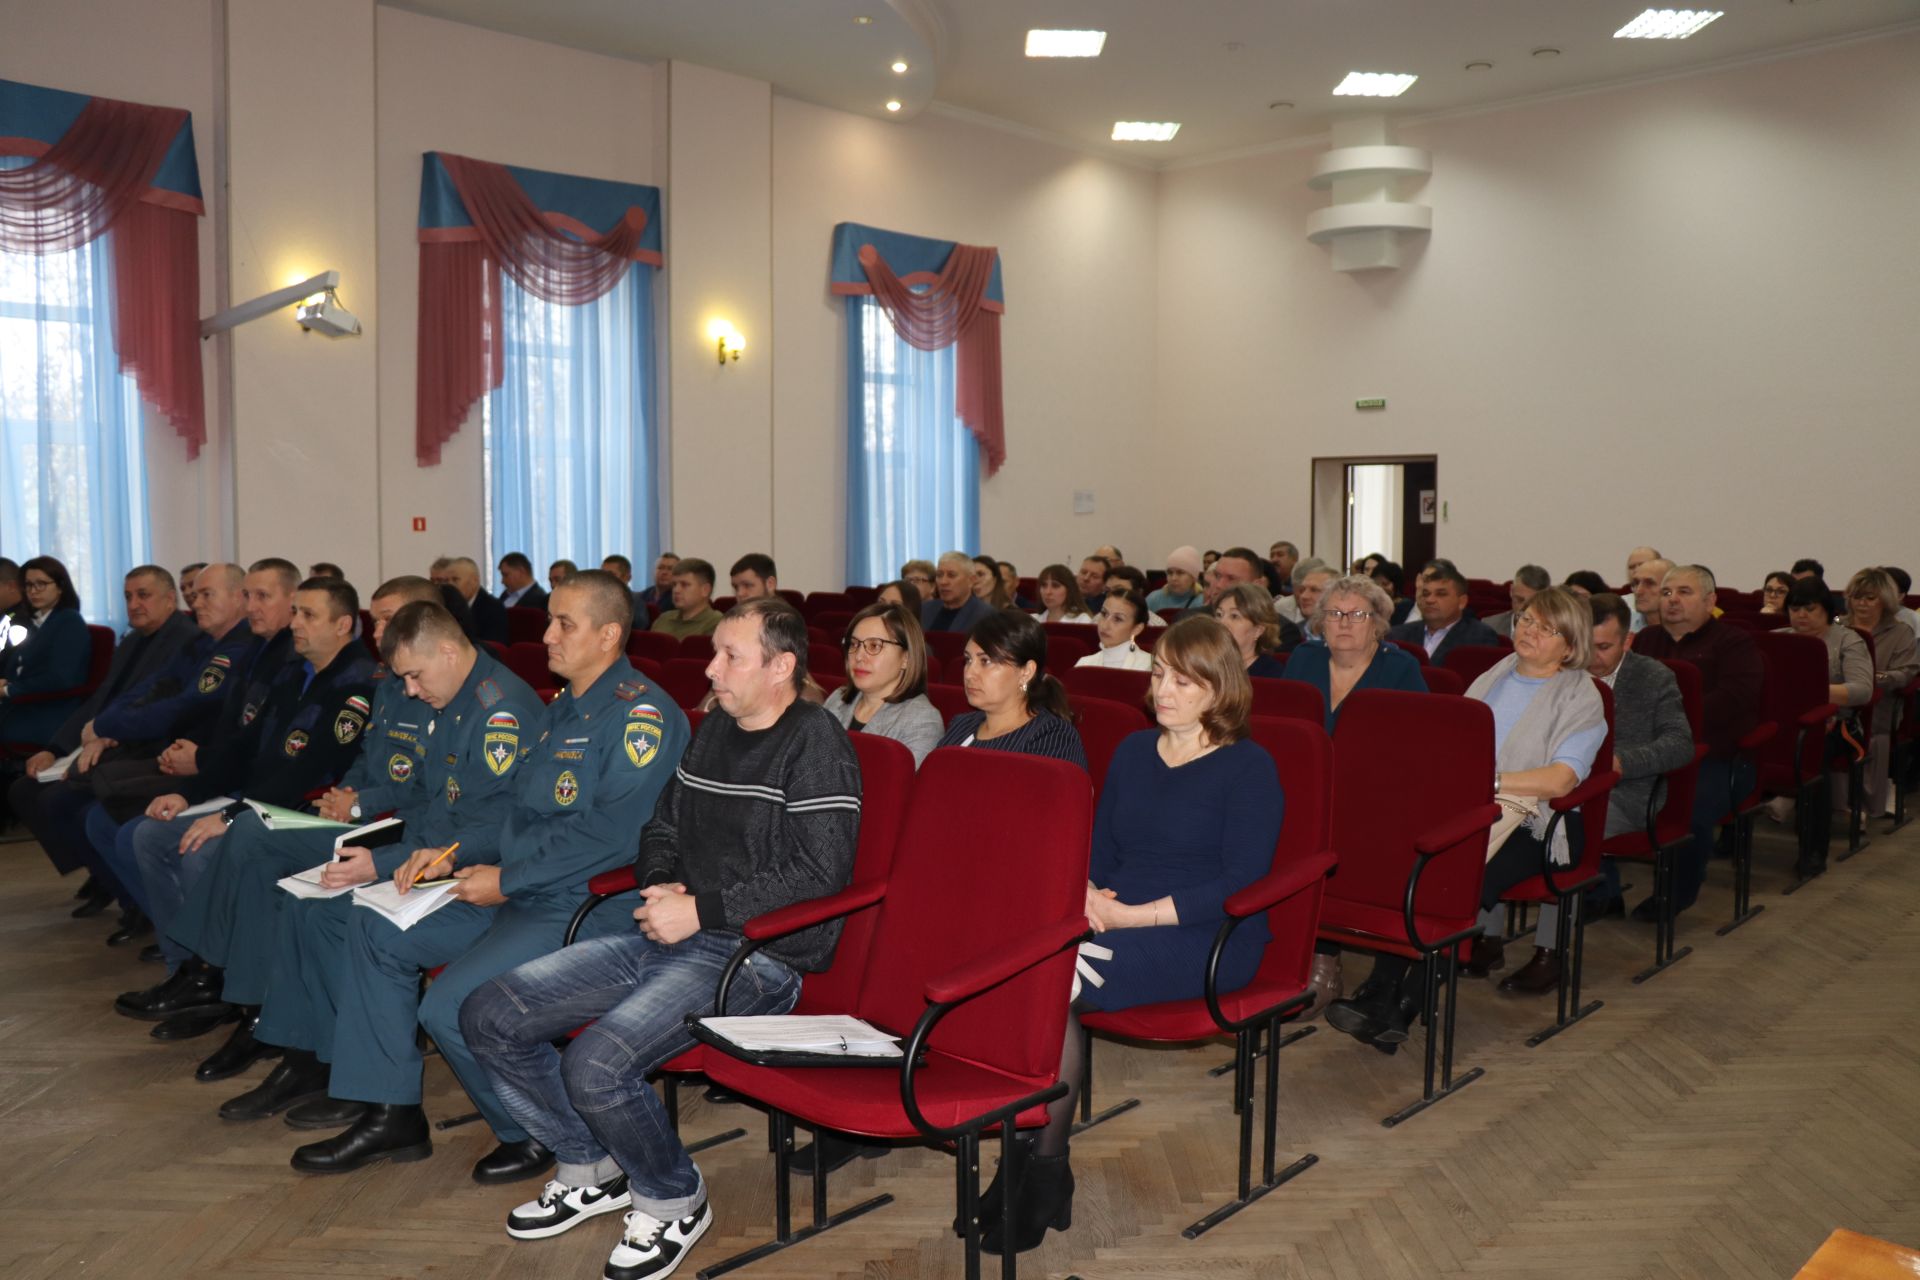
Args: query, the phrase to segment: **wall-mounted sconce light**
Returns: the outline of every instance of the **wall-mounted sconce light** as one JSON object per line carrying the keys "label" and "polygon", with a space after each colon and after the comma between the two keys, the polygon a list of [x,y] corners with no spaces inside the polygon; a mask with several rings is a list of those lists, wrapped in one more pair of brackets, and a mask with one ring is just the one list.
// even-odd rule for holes
{"label": "wall-mounted sconce light", "polygon": [[730,360],[737,362],[745,347],[745,337],[728,321],[719,318],[709,325],[709,337],[715,341],[718,363],[724,366]]}
{"label": "wall-mounted sconce light", "polygon": [[359,320],[339,303],[336,291],[340,281],[340,272],[333,270],[241,304],[201,321],[201,337],[210,337],[289,306],[295,306],[295,319],[303,330],[320,332],[329,337],[353,336],[362,332]]}

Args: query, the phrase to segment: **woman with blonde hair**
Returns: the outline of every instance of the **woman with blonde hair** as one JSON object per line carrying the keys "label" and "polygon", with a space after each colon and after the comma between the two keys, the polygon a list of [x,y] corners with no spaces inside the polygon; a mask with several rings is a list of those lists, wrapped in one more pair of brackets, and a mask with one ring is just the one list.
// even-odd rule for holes
{"label": "woman with blonde hair", "polygon": [[1212,613],[1235,640],[1249,677],[1278,678],[1285,675],[1285,664],[1275,655],[1279,647],[1299,644],[1299,630],[1279,617],[1271,594],[1259,583],[1242,583],[1221,593],[1214,602]]}
{"label": "woman with blonde hair", "polygon": [[1877,814],[1889,811],[1889,784],[1890,735],[1899,692],[1920,673],[1920,652],[1913,632],[1898,617],[1902,602],[1895,580],[1882,568],[1866,568],[1854,574],[1845,591],[1851,625],[1868,633],[1871,638],[1875,685],[1884,695],[1873,713],[1866,774],[1868,812]]}

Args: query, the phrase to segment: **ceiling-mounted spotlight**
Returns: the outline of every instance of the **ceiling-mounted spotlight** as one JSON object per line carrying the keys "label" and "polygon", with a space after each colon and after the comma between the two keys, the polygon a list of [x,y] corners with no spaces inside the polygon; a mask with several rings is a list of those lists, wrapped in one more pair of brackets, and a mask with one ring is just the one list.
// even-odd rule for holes
{"label": "ceiling-mounted spotlight", "polygon": [[330,287],[305,299],[296,310],[296,321],[303,330],[319,332],[328,337],[356,336],[362,331],[359,320],[339,302],[334,288]]}

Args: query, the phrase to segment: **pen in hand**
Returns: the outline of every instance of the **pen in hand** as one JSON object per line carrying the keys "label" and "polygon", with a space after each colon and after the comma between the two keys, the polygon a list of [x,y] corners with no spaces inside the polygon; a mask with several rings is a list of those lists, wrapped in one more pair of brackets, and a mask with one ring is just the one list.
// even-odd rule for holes
{"label": "pen in hand", "polygon": [[428,875],[433,869],[452,856],[460,846],[460,842],[456,841],[449,846],[435,859],[417,873],[411,885],[416,886],[426,879]]}

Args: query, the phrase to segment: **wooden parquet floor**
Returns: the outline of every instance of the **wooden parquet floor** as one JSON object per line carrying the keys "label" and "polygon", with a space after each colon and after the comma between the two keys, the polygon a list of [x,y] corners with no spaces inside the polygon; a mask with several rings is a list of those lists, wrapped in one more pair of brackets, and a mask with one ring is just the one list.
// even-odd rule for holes
{"label": "wooden parquet floor", "polygon": [[[1378,1120],[1419,1092],[1419,1054],[1386,1057],[1326,1030],[1283,1052],[1282,1150],[1318,1152],[1320,1164],[1195,1242],[1179,1230],[1232,1194],[1236,1132],[1225,1085],[1204,1070],[1229,1058],[1222,1044],[1168,1052],[1101,1043],[1096,1053],[1097,1103],[1138,1095],[1143,1105],[1075,1141],[1075,1225],[1021,1260],[1024,1276],[1376,1279],[1496,1275],[1604,1280],[1791,1276],[1835,1226],[1920,1244],[1920,1026],[1913,1017],[1920,966],[1920,826],[1887,836],[1801,893],[1783,898],[1788,839],[1762,823],[1756,895],[1766,913],[1725,939],[1713,936],[1730,900],[1724,863],[1679,934],[1695,953],[1642,987],[1629,982],[1652,950],[1649,930],[1613,921],[1590,934],[1589,989],[1606,1008],[1537,1050],[1522,1041],[1552,1016],[1546,1003],[1502,998],[1483,982],[1463,986],[1459,1059],[1486,1077],[1394,1130]],[[441,1135],[432,1160],[330,1179],[295,1175],[286,1162],[299,1137],[279,1123],[223,1124],[214,1106],[259,1078],[200,1086],[190,1068],[215,1042],[165,1047],[108,1008],[114,993],[152,981],[156,971],[102,945],[106,922],[67,919],[72,880],[56,880],[33,844],[0,845],[0,1274],[10,1278],[596,1277],[619,1228],[612,1217],[547,1243],[515,1244],[500,1229],[505,1211],[539,1186],[481,1189],[466,1174],[491,1141],[477,1124]],[[747,1269],[748,1277],[958,1277],[948,1157],[917,1148],[854,1164],[829,1182],[835,1208],[885,1189],[896,1203]],[[752,1135],[703,1155],[718,1220],[682,1275],[770,1236],[772,1177],[757,1114],[704,1104],[692,1090],[685,1123],[691,1137],[740,1123]],[[439,1118],[470,1109],[437,1058],[428,1063],[427,1108]]]}

